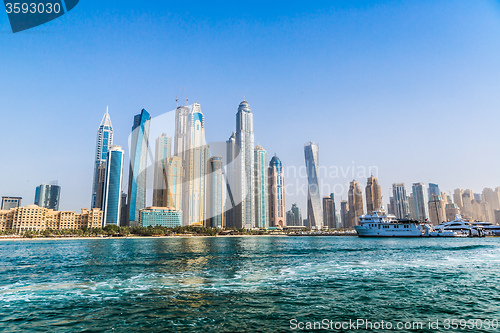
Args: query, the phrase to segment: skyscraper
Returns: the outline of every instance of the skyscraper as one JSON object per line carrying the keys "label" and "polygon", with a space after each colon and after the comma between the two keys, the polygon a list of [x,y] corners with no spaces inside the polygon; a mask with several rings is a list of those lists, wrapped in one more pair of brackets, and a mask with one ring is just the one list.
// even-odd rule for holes
{"label": "skyscraper", "polygon": [[238,203],[241,199],[241,205],[237,205],[234,214],[235,223],[237,227],[241,227],[249,229],[255,226],[255,207],[254,184],[254,146],[253,115],[249,105],[246,101],[242,101],[239,106],[236,118],[236,124],[235,143],[240,149],[240,159],[239,168],[235,175],[235,181],[239,183],[235,190],[239,191],[236,196],[233,190],[233,197],[237,198]]}
{"label": "skyscraper", "polygon": [[43,208],[51,209],[55,211],[59,211],[59,204],[61,188],[57,185],[53,184],[42,184],[36,188],[34,204],[39,206]]}
{"label": "skyscraper", "polygon": [[166,168],[171,157],[172,138],[163,133],[156,139],[155,146],[154,176],[153,197],[153,207],[167,207],[166,204],[167,199],[166,196],[167,191],[166,184],[166,175],[167,173]]}
{"label": "skyscraper", "polygon": [[433,196],[441,196],[441,192],[439,188],[438,184],[433,183],[429,183],[428,193],[429,197],[429,198]]}
{"label": "skyscraper", "polygon": [[296,204],[292,204],[291,210],[286,213],[287,215],[286,225],[289,226],[301,226],[302,224],[302,216],[300,208]]}
{"label": "skyscraper", "polygon": [[130,165],[128,191],[128,207],[129,211],[128,216],[129,226],[137,226],[139,223],[139,218],[140,210],[146,208],[146,176],[149,141],[149,135],[151,116],[145,109],[142,109],[141,113],[135,116],[131,136],[130,159]]}
{"label": "skyscraper", "polygon": [[462,196],[464,192],[462,189],[456,189],[454,190],[453,199],[454,203],[458,206],[459,209],[462,213],[463,214],[464,209],[463,204],[463,200]]}
{"label": "skyscraper", "polygon": [[348,202],[349,206],[348,217],[348,226],[344,226],[347,228],[352,228],[358,224],[358,218],[364,214],[363,206],[363,193],[361,189],[360,185],[357,181],[353,180],[350,184],[348,195]]}
{"label": "skyscraper", "polygon": [[[393,203],[391,208],[398,219],[406,219],[410,217],[409,206],[407,198],[406,191],[404,183],[394,183],[393,186]],[[427,204],[427,196],[425,201]]]}
{"label": "skyscraper", "polygon": [[[267,157],[267,153],[262,146],[259,145],[254,148],[254,177],[255,183],[254,188],[255,194],[255,219],[256,227],[261,228],[267,228],[270,226],[269,219],[270,215],[269,206],[271,203],[269,202],[270,198],[268,180]],[[283,215],[282,222],[284,219]]]}
{"label": "skyscraper", "polygon": [[112,145],[108,151],[106,165],[106,173],[103,200],[103,226],[110,225],[120,225],[121,207],[121,197],[122,193],[121,190],[123,178],[124,152],[121,146]]}
{"label": "skyscraper", "polygon": [[194,103],[188,118],[187,142],[188,148],[185,152],[186,161],[182,163],[185,165],[185,177],[183,181],[184,186],[183,193],[183,225],[202,226],[204,225],[206,217],[205,195],[206,191],[205,186],[205,176],[208,165],[209,153],[209,149],[205,139],[205,120],[199,103]]}
{"label": "skyscraper", "polygon": [[335,207],[333,198],[330,196],[327,196],[323,197],[323,219],[325,226],[326,226],[330,229],[334,229],[336,227],[335,222]]}
{"label": "skyscraper", "polygon": [[317,144],[318,143],[310,142],[304,146],[305,159],[308,181],[308,196],[307,215],[308,223],[312,229],[318,230],[323,228],[324,225],[323,220],[323,216],[321,206],[321,198],[318,178],[319,156],[319,148]]}
{"label": "skyscraper", "polygon": [[[107,108],[97,132],[96,149],[94,165],[94,174],[93,178],[92,189],[91,208],[101,207],[102,203],[102,190],[103,182],[99,183],[98,181],[99,175],[98,167],[106,162],[108,149],[113,143],[113,130],[112,125]],[[99,190],[101,195],[100,201],[97,197]],[[106,169],[104,165],[101,169],[102,170]]]}
{"label": "skyscraper", "polygon": [[428,195],[426,187],[424,183],[414,183],[412,187],[413,197],[415,208],[415,216],[417,220],[422,222],[429,219],[428,200]]}
{"label": "skyscraper", "polygon": [[348,201],[344,200],[341,200],[341,207],[340,211],[341,221],[341,227],[344,228],[348,228],[348,223],[349,225],[348,218],[348,214],[349,208]]}
{"label": "skyscraper", "polygon": [[[95,207],[92,208],[97,208],[102,209],[103,207],[103,201],[104,191],[106,172],[106,162],[103,162],[98,166],[97,171],[97,190],[95,203]],[[109,147],[108,146],[107,151],[109,151]]]}
{"label": "skyscraper", "polygon": [[214,228],[221,228],[225,227],[224,200],[225,182],[224,184],[222,170],[223,158],[219,156],[213,156],[208,160],[207,189],[207,226]]}
{"label": "skyscraper", "polygon": [[430,196],[428,204],[429,208],[429,214],[430,220],[432,224],[437,225],[441,223],[441,222],[445,222],[447,221],[444,201],[440,195],[434,195]]}
{"label": "skyscraper", "polygon": [[367,185],[365,189],[366,195],[366,199],[367,213],[370,214],[374,211],[379,210],[382,206],[382,193],[381,188],[376,177],[372,176],[367,179]]}
{"label": "skyscraper", "polygon": [[472,190],[468,189],[464,191],[462,195],[462,199],[463,209],[461,209],[462,213],[465,217],[472,218],[473,218],[474,214],[472,204],[472,200],[474,199],[474,195]]}
{"label": "skyscraper", "polygon": [[164,178],[166,175],[166,189],[163,193],[161,204],[161,207],[165,207],[172,208],[178,211],[182,211],[183,189],[183,182],[184,170],[181,158],[177,156],[173,156],[164,160],[164,165],[162,166],[164,171]]}
{"label": "skyscraper", "polygon": [[281,226],[282,227],[286,226],[285,213],[285,201],[284,172],[283,168],[282,163],[279,158],[275,155],[271,160],[269,164],[268,174],[269,180],[269,215],[270,221],[269,225],[273,227]]}
{"label": "skyscraper", "polygon": [[239,168],[237,165],[239,161],[238,157],[239,153],[239,149],[236,145],[235,138],[235,133],[233,132],[229,139],[226,142],[226,166],[225,179],[226,189],[227,193],[225,206],[226,216],[226,226],[230,228],[236,228],[238,227],[236,223],[235,218],[236,207],[239,203],[240,206],[242,202],[238,202],[236,197],[239,192],[235,176]]}

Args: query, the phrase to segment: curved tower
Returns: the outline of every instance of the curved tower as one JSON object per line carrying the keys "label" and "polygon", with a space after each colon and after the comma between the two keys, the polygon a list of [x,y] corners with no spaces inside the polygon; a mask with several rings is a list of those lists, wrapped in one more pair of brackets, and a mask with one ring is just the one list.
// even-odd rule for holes
{"label": "curved tower", "polygon": [[319,188],[318,178],[319,148],[317,143],[310,142],[304,147],[305,155],[305,159],[308,181],[308,204],[307,209],[308,223],[311,228],[318,230],[323,228],[323,218],[321,204],[321,200]]}

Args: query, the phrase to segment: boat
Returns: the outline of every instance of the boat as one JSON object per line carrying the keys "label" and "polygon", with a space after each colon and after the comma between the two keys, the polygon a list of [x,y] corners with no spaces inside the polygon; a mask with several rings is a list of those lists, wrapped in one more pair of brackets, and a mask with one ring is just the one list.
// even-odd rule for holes
{"label": "boat", "polygon": [[456,215],[455,221],[444,222],[434,227],[434,231],[430,232],[430,237],[484,237],[484,231],[483,227],[479,225],[475,225],[471,222],[463,220],[460,215]]}
{"label": "boat", "polygon": [[394,215],[386,213],[382,207],[380,210],[372,212],[371,214],[363,215],[359,217],[359,225],[355,226],[355,229],[359,237],[428,237],[433,229],[432,225],[428,223],[421,223],[417,221],[409,220],[403,220],[397,219]]}
{"label": "boat", "polygon": [[472,225],[476,227],[481,227],[483,230],[485,235],[490,236],[500,236],[500,225],[491,223],[489,222],[471,222]]}

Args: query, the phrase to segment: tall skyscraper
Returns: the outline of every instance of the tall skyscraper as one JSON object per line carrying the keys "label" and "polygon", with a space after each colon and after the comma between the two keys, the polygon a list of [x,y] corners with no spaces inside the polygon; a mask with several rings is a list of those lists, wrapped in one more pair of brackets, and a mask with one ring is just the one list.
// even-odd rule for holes
{"label": "tall skyscraper", "polygon": [[319,158],[319,148],[317,144],[318,143],[310,142],[304,146],[305,159],[308,181],[308,194],[307,217],[310,227],[317,230],[322,229],[324,225],[321,204],[321,200],[318,176]]}
{"label": "tall skyscraper", "polygon": [[[254,188],[255,194],[255,219],[256,227],[261,228],[268,228],[270,225],[269,221],[270,215],[269,207],[270,203],[270,197],[268,181],[267,157],[267,153],[262,146],[259,145],[254,148],[254,177],[255,183]],[[284,215],[281,220],[284,221]]]}
{"label": "tall skyscraper", "polygon": [[254,146],[253,115],[249,105],[246,101],[242,101],[239,106],[236,118],[236,124],[235,143],[240,149],[240,159],[239,168],[235,175],[235,181],[239,183],[236,189],[239,193],[235,194],[233,190],[233,196],[242,204],[236,206],[234,217],[236,226],[249,229],[255,226],[255,210],[254,181]]}
{"label": "tall skyscraper", "polygon": [[271,160],[269,164],[268,174],[269,180],[269,210],[270,226],[275,227],[281,226],[282,227],[286,226],[285,213],[285,197],[284,172],[283,168],[282,163],[279,158],[275,155]]}
{"label": "tall skyscraper", "polygon": [[205,135],[205,120],[199,103],[194,103],[188,118],[188,143],[188,148],[185,155],[186,157],[184,174],[186,176],[183,181],[184,186],[183,193],[183,225],[203,226],[206,218],[205,185],[205,176],[208,165],[209,153],[209,148],[206,142]]}
{"label": "tall skyscraper", "polygon": [[110,225],[120,225],[121,219],[120,220],[121,212],[121,200],[122,190],[121,192],[123,178],[124,156],[124,152],[121,146],[112,145],[108,150],[106,166],[106,173],[103,200],[103,226]]}
{"label": "tall skyscraper", "polygon": [[491,223],[494,219],[494,210],[500,209],[500,202],[499,198],[497,194],[493,189],[489,188],[484,188],[482,192],[482,199],[489,204],[490,210],[489,214],[491,218]]}
{"label": "tall skyscraper", "polygon": [[289,226],[301,226],[302,224],[302,216],[300,208],[296,204],[292,204],[291,210],[287,212],[287,216],[286,225]]}
{"label": "tall skyscraper", "polygon": [[366,194],[366,198],[367,214],[371,214],[374,211],[378,211],[382,206],[382,193],[381,188],[376,177],[372,176],[367,179],[367,185],[365,189]]}
{"label": "tall skyscraper", "polygon": [[323,219],[325,226],[326,226],[330,229],[334,229],[336,227],[335,222],[335,210],[334,199],[330,196],[327,196],[323,197]]}
{"label": "tall skyscraper", "polygon": [[463,213],[464,209],[463,204],[463,200],[462,196],[464,192],[462,189],[456,189],[454,190],[453,199],[454,203],[456,204],[462,213]]}
{"label": "tall skyscraper", "polygon": [[441,223],[441,222],[445,222],[447,221],[444,201],[440,195],[434,195],[430,196],[428,204],[429,208],[429,212],[430,220],[432,224],[437,225]]}
{"label": "tall skyscraper", "polygon": [[61,188],[57,185],[53,184],[42,184],[36,188],[34,204],[40,207],[50,209],[57,211],[59,210],[59,204]]}
{"label": "tall skyscraper", "polygon": [[[106,172],[106,162],[102,162],[97,169],[97,190],[95,203],[95,207],[92,208],[97,208],[102,209],[103,207],[103,201],[104,191]],[[108,146],[107,151],[109,151],[109,147]]]}
{"label": "tall skyscraper", "polygon": [[348,228],[349,223],[348,220],[348,214],[349,208],[348,201],[344,200],[341,200],[341,207],[340,211],[341,221],[341,227],[344,228]]}
{"label": "tall skyscraper", "polygon": [[135,116],[132,129],[130,153],[130,165],[128,191],[128,207],[129,211],[128,216],[129,226],[136,226],[139,224],[140,210],[146,208],[146,182],[147,176],[146,172],[147,168],[147,162],[149,142],[149,134],[151,118],[150,114],[144,109],[142,109],[141,113]]}
{"label": "tall skyscraper", "polygon": [[225,183],[224,183],[222,170],[223,166],[223,158],[219,156],[213,156],[208,160],[207,189],[207,226],[214,228],[221,228],[225,227],[224,200]]}
{"label": "tall skyscraper", "polygon": [[167,173],[166,168],[171,157],[172,143],[172,138],[163,133],[156,139],[155,146],[154,178],[153,195],[153,207],[167,207],[166,204],[167,199],[166,176]]}
{"label": "tall skyscraper", "polygon": [[127,198],[127,194],[124,192],[123,191],[121,195],[120,210],[120,226],[126,226],[128,222],[128,211]]}
{"label": "tall skyscraper", "polygon": [[226,142],[226,168],[225,177],[226,189],[227,193],[225,206],[226,216],[226,227],[231,228],[238,228],[235,219],[236,206],[241,203],[236,200],[237,193],[240,193],[237,189],[236,174],[239,169],[237,165],[239,161],[237,157],[239,153],[239,147],[236,146],[235,133],[233,132],[229,139]]}
{"label": "tall skyscraper", "polygon": [[358,224],[358,218],[364,214],[363,201],[363,193],[361,189],[360,185],[357,181],[353,180],[350,184],[348,195],[348,202],[349,206],[348,217],[348,224],[347,228],[352,228]]}
{"label": "tall skyscraper", "polygon": [[412,187],[413,196],[415,208],[415,215],[417,220],[422,222],[429,219],[428,200],[428,195],[426,187],[424,183],[414,183]]}
{"label": "tall skyscraper", "polygon": [[463,192],[462,197],[463,208],[461,211],[464,216],[469,218],[473,218],[474,214],[472,204],[472,200],[474,200],[474,194],[472,190],[468,189]]}
{"label": "tall skyscraper", "polygon": [[183,190],[184,172],[183,164],[181,158],[177,156],[173,156],[165,160],[163,168],[164,172],[164,178],[166,174],[166,189],[163,193],[162,202],[158,202],[162,204],[161,208],[162,207],[166,207],[175,209],[177,211],[182,211]]}
{"label": "tall skyscraper", "polygon": [[[99,166],[106,163],[108,149],[113,143],[113,130],[112,125],[107,108],[97,132],[96,149],[94,165],[94,174],[93,178],[92,189],[91,208],[101,208],[102,202],[102,190],[103,182],[99,183],[98,181],[99,175]],[[98,201],[98,194],[99,190],[101,197]],[[101,166],[101,170],[105,170],[105,166]]]}
{"label": "tall skyscraper", "polygon": [[[408,200],[407,199],[406,191],[404,183],[394,183],[393,186],[393,206],[391,207],[394,213],[398,219],[407,219],[410,217]],[[427,204],[427,196],[425,201]]]}

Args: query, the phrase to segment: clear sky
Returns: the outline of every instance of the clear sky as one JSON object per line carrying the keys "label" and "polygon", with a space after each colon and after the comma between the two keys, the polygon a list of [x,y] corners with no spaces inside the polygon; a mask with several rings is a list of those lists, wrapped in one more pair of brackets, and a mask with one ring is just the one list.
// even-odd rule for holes
{"label": "clear sky", "polygon": [[[115,144],[126,146],[134,115],[145,107],[154,118],[175,108],[175,100],[182,86],[181,100],[185,99],[184,88],[191,102],[200,102],[206,121],[206,133],[208,141],[225,141],[234,129],[238,104],[245,96],[254,113],[255,141],[267,150],[270,158],[276,152],[286,167],[302,167],[304,163],[303,144],[312,139],[320,144],[320,164],[328,168],[377,167],[385,202],[393,182],[405,182],[409,191],[412,182],[436,182],[446,192],[461,186],[479,192],[484,188],[500,186],[500,150],[498,143],[500,114],[500,3],[496,1],[274,1],[255,1],[243,3],[236,1],[98,1],[82,0],[76,8],[57,20],[25,32],[11,34],[6,13],[0,13],[0,92],[1,132],[0,195],[22,196],[25,204],[32,204],[36,185],[57,179],[62,187],[61,210],[76,210],[89,206],[97,128],[108,104],[115,133]],[[344,186],[354,177],[350,176],[324,177],[325,184]],[[305,195],[298,193],[287,197],[287,210],[294,201],[305,210]],[[365,184],[366,180],[356,175],[356,179]],[[288,177],[288,183],[295,183],[294,177]]]}

